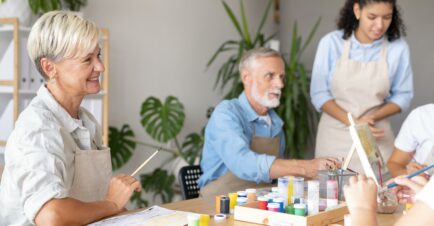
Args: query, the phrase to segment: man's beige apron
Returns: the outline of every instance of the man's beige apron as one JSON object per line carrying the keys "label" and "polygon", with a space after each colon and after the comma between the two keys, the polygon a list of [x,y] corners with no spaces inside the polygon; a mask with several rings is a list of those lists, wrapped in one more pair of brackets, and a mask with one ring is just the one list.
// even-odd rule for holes
{"label": "man's beige apron", "polygon": [[75,171],[70,192],[69,197],[77,199],[86,202],[91,202],[104,200],[112,174],[112,170],[110,154],[110,149],[103,146],[102,150],[81,150],[77,148],[75,155]]}
{"label": "man's beige apron", "polygon": [[[351,45],[350,38],[344,41],[342,56],[337,62],[331,83],[331,92],[337,104],[347,112],[350,112],[357,118],[374,111],[384,104],[384,99],[389,95],[390,85],[388,76],[387,55],[387,47],[388,43],[386,39],[382,42],[380,56],[377,62],[361,62],[348,59]],[[353,142],[352,142],[349,131],[346,125],[324,112],[320,119],[316,141],[315,157],[333,156],[339,158],[345,157],[350,149]],[[385,133],[385,137],[376,140],[383,158],[387,161],[393,149],[394,135],[389,122],[386,118],[375,123],[375,127],[384,129]],[[349,168],[359,172],[363,172],[360,161],[356,153],[354,154],[350,164]]]}
{"label": "man's beige apron", "polygon": [[[265,183],[259,184],[255,182],[243,180],[239,178],[229,171],[227,173],[215,180],[209,183],[204,187],[200,191],[201,196],[206,197],[211,196],[222,195],[227,194],[231,192],[236,192],[240,190],[244,190],[247,188],[257,188],[269,186],[270,185]],[[251,142],[250,149],[259,154],[265,154],[274,156],[279,157],[280,149],[280,140],[278,136],[272,138],[266,137],[259,137],[254,134]]]}

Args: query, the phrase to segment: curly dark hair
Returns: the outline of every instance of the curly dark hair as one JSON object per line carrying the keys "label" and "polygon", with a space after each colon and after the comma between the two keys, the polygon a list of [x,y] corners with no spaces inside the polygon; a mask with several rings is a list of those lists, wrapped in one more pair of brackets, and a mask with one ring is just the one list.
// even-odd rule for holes
{"label": "curly dark hair", "polygon": [[354,3],[358,3],[361,10],[365,6],[372,3],[377,3],[381,2],[390,3],[393,7],[393,12],[391,24],[386,32],[387,37],[388,41],[392,42],[393,41],[400,38],[402,35],[406,36],[405,30],[405,26],[402,21],[400,11],[397,5],[396,0],[346,0],[345,5],[341,8],[337,24],[338,29],[342,29],[344,31],[343,38],[345,39],[349,38],[354,30],[358,27],[359,21],[357,20],[353,10]]}

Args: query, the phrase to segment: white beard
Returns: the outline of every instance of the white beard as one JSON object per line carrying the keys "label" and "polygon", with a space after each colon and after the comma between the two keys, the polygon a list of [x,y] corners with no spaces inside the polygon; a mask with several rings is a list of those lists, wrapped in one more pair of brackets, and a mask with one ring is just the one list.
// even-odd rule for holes
{"label": "white beard", "polygon": [[[255,81],[253,81],[253,85],[251,93],[252,98],[261,105],[268,108],[274,108],[280,105],[280,100],[281,90],[279,89],[270,90],[266,91],[264,95],[262,96],[260,96],[258,91],[257,82]],[[268,96],[269,93],[278,94],[278,98],[274,99],[269,99]]]}

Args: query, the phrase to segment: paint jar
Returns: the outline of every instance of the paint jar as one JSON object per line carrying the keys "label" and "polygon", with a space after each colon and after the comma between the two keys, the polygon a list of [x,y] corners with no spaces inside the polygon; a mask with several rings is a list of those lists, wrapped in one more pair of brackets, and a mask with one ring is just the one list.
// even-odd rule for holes
{"label": "paint jar", "polygon": [[322,198],[326,198],[327,196],[327,181],[331,180],[336,181],[337,181],[337,196],[338,200],[343,201],[344,201],[343,188],[343,186],[349,183],[349,178],[352,176],[356,176],[357,174],[358,173],[348,171],[346,170],[339,169],[335,170],[322,170],[318,172],[320,183],[320,197]]}
{"label": "paint jar", "polygon": [[188,226],[199,226],[199,222],[200,216],[199,214],[188,214],[187,218],[188,222]]}
{"label": "paint jar", "polygon": [[259,196],[257,200],[258,200],[258,209],[267,210],[268,200],[269,199],[263,196]]}
{"label": "paint jar", "polygon": [[324,211],[327,207],[327,199],[321,199],[320,197],[319,206],[319,211]]}
{"label": "paint jar", "polygon": [[237,200],[237,206],[243,205],[247,203],[247,197],[238,197]]}
{"label": "paint jar", "polygon": [[289,181],[287,177],[280,177],[282,178],[278,178],[278,193],[280,197],[284,199],[284,205],[286,206],[288,203],[288,185]]}
{"label": "paint jar", "polygon": [[294,216],[294,208],[293,204],[291,204],[285,207],[285,212],[289,214],[293,214]]}
{"label": "paint jar", "polygon": [[244,191],[239,191],[237,192],[238,196],[239,197],[247,197],[247,193]]}
{"label": "paint jar", "polygon": [[288,203],[287,201],[288,205],[290,203],[292,203],[293,189],[293,182],[294,178],[295,177],[291,176],[286,177],[288,178]]}
{"label": "paint jar", "polygon": [[284,199],[280,197],[275,198],[273,199],[273,203],[275,203],[279,204],[279,212],[283,212],[282,213],[284,212],[284,207],[285,207],[284,203]]}
{"label": "paint jar", "polygon": [[268,211],[277,212],[279,212],[280,208],[280,204],[276,203],[268,203],[267,207]]}
{"label": "paint jar", "polygon": [[210,216],[205,214],[202,214],[200,215],[199,226],[209,226]]}
{"label": "paint jar", "polygon": [[221,196],[220,201],[220,213],[225,214],[229,214],[230,212],[230,201],[228,197],[226,196]]}
{"label": "paint jar", "polygon": [[305,216],[306,214],[306,208],[304,204],[294,204],[294,214],[298,216]]}
{"label": "paint jar", "polygon": [[270,193],[266,195],[265,196],[263,196],[267,198],[269,203],[272,202],[273,202],[273,200],[275,197],[276,196],[272,193]]}
{"label": "paint jar", "polygon": [[237,203],[237,199],[238,197],[237,193],[229,193],[228,196],[229,194],[230,204],[230,208],[232,211],[235,207]]}
{"label": "paint jar", "polygon": [[327,208],[332,208],[338,205],[338,198],[337,200],[338,194],[338,181],[336,180],[327,180],[327,201]]}
{"label": "paint jar", "polygon": [[316,214],[319,212],[319,181],[317,180],[312,180],[308,181],[308,213],[309,215]]}
{"label": "paint jar", "polygon": [[220,213],[220,200],[221,196],[219,195],[217,195],[215,201],[216,210],[215,208],[216,213]]}
{"label": "paint jar", "polygon": [[304,198],[304,178],[300,177],[294,177],[293,184],[293,197],[294,201],[295,199]]}
{"label": "paint jar", "polygon": [[251,189],[246,189],[247,197],[247,202],[250,203],[248,202],[252,202],[256,201],[256,189],[250,188]]}

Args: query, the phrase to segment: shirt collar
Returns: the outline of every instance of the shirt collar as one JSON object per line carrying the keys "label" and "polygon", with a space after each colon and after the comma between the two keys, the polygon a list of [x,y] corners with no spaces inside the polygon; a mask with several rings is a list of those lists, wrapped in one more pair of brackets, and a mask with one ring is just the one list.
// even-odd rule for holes
{"label": "shirt collar", "polygon": [[364,44],[360,42],[359,41],[355,36],[354,31],[351,36],[351,42],[355,49],[356,48],[369,48],[376,47],[380,45],[382,45],[381,44],[385,38],[384,34],[380,39],[376,40],[373,42],[368,44]]}
{"label": "shirt collar", "polygon": [[[55,116],[66,129],[69,133],[73,132],[75,130],[79,127],[78,123],[76,123],[66,110],[58,103],[49,91],[45,86],[45,84],[43,84],[39,89],[37,93],[37,95],[46,105],[49,109]],[[86,125],[86,123],[87,119],[82,118],[83,120],[83,124]],[[80,118],[83,114],[79,114]]]}
{"label": "shirt collar", "polygon": [[[248,101],[244,91],[243,91],[238,98],[240,104],[243,109],[246,113],[247,118],[249,122],[252,122],[259,119],[259,116],[254,110]],[[269,109],[268,112],[269,115],[272,121],[272,124],[280,126],[283,125],[283,122],[277,114],[273,109]]]}

